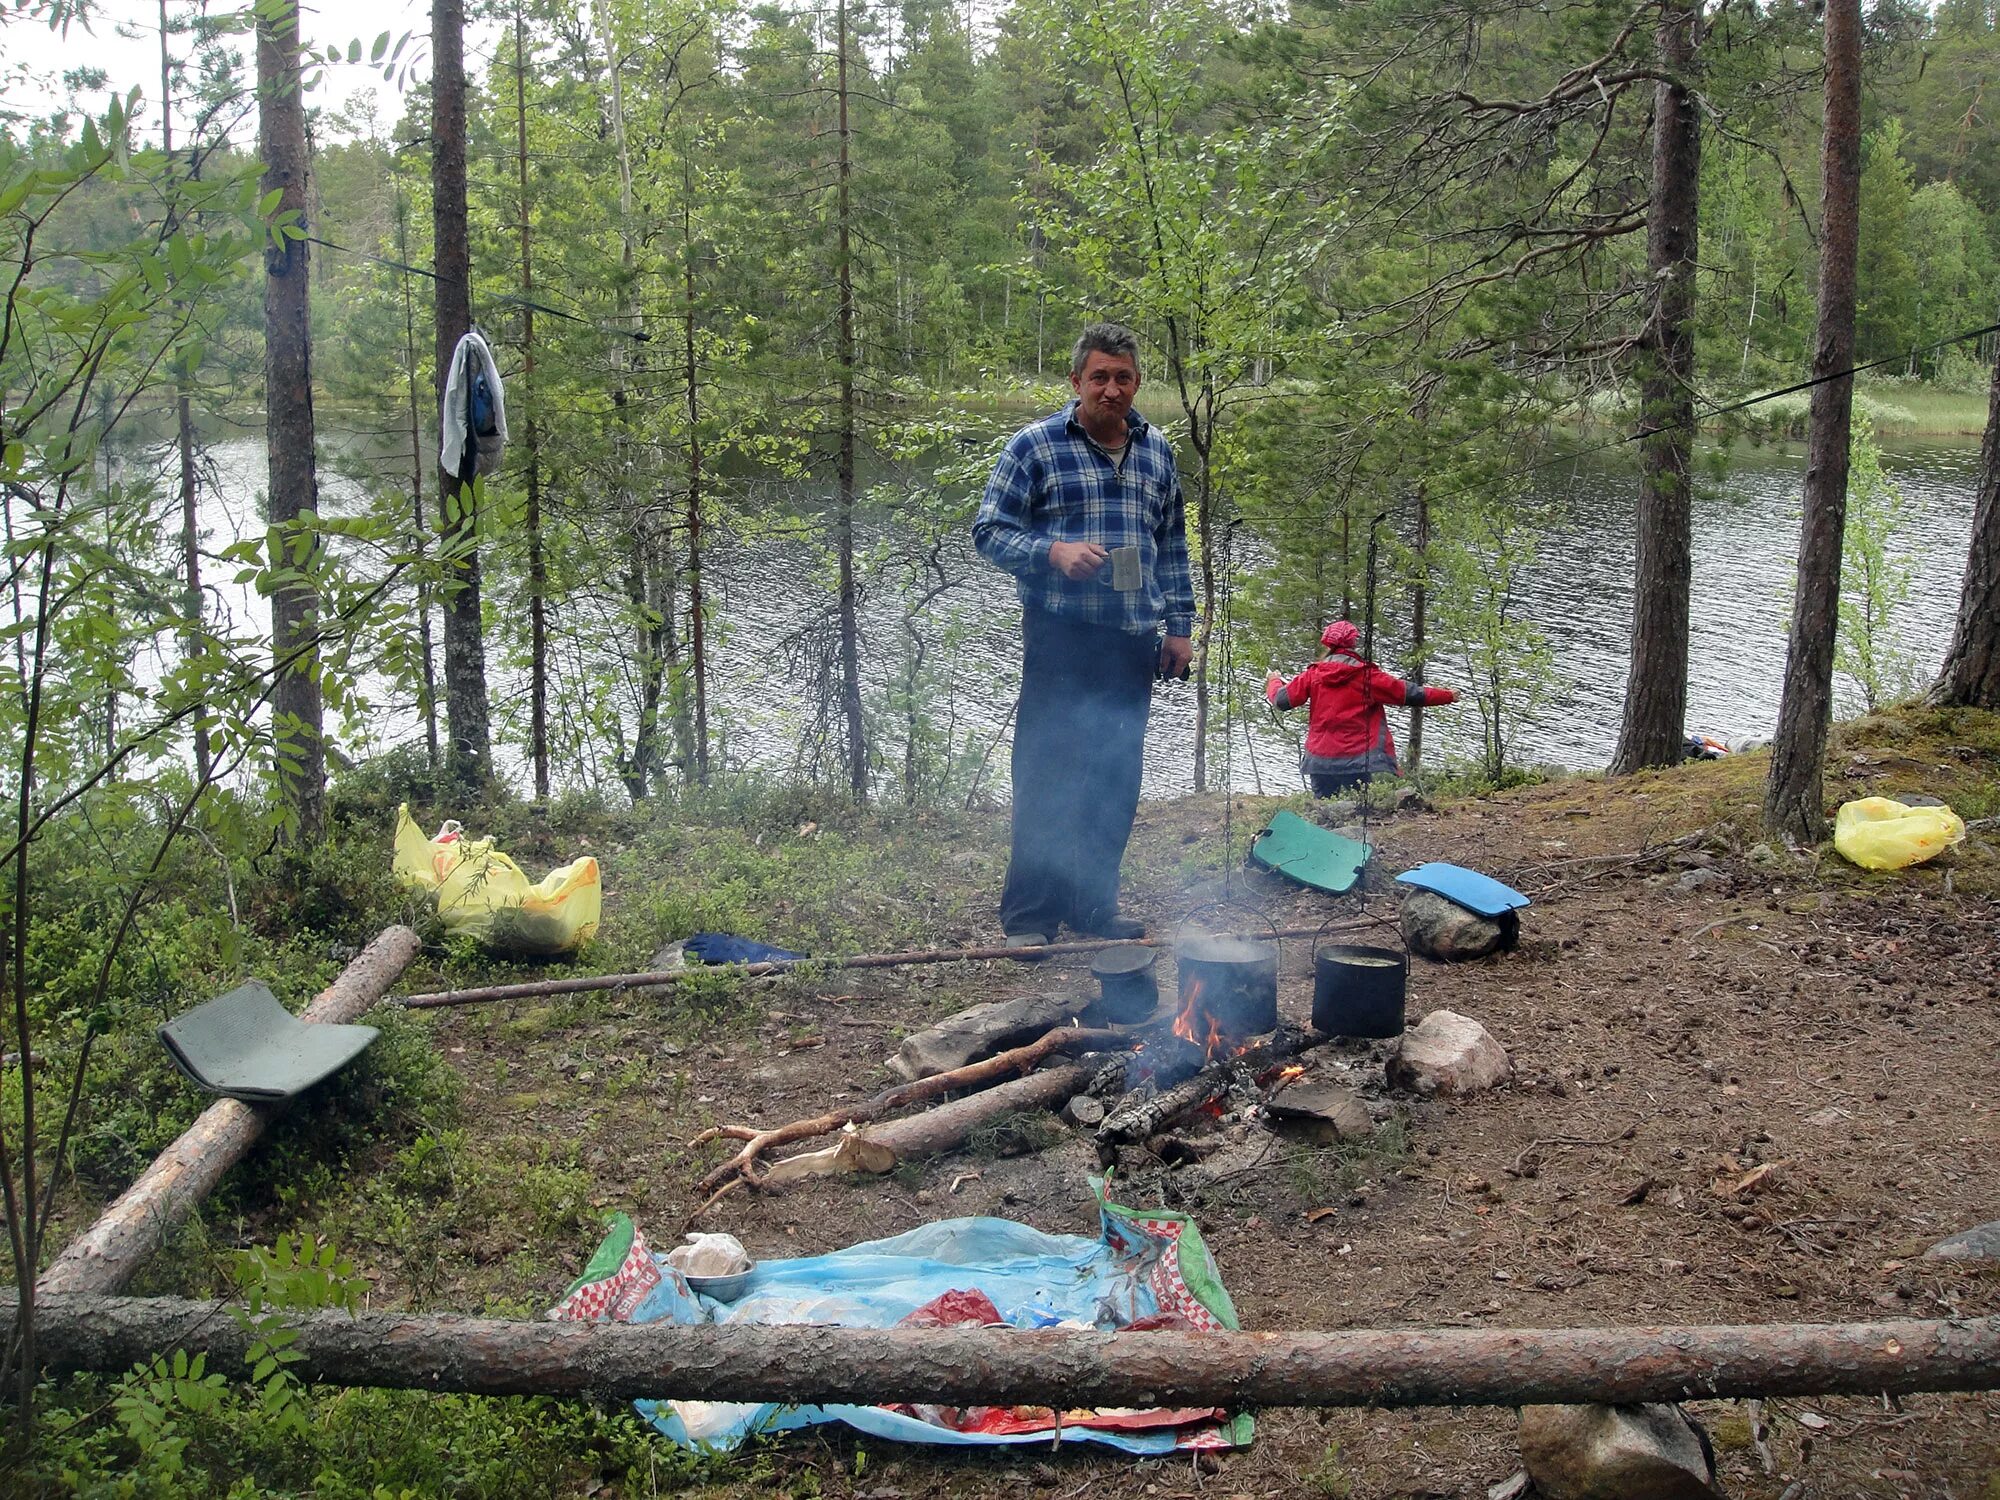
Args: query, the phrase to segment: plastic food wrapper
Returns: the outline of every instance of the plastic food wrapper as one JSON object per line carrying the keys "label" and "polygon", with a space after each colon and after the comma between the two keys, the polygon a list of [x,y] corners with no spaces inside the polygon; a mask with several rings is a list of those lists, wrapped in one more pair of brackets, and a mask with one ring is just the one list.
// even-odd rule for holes
{"label": "plastic food wrapper", "polygon": [[686,1276],[713,1277],[732,1275],[749,1269],[751,1260],[741,1243],[732,1235],[709,1233],[694,1233],[686,1236],[687,1242],[668,1252],[664,1260]]}
{"label": "plastic food wrapper", "polygon": [[1835,849],[1852,863],[1871,870],[1900,869],[1928,860],[1965,838],[1965,823],[1948,807],[1912,806],[1886,798],[1873,797],[1843,803],[1836,815],[1834,837]]}
{"label": "plastic food wrapper", "polygon": [[[630,1219],[620,1213],[585,1271],[548,1318],[593,1321],[827,1325],[859,1328],[989,1326],[1220,1331],[1239,1327],[1232,1303],[1192,1218],[1163,1210],[1141,1212],[1111,1204],[1098,1184],[1099,1236],[1050,1235],[1013,1221],[985,1217],[948,1220],[819,1256],[758,1262],[739,1296],[724,1303],[695,1292],[666,1257],[652,1254]],[[658,1399],[635,1402],[639,1413],[685,1449],[729,1451],[751,1436],[837,1421],[883,1438],[954,1445],[1095,1441],[1141,1455],[1248,1446],[1253,1434],[1253,1417],[1216,1408],[1060,1410],[1045,1406],[798,1405]]]}
{"label": "plastic food wrapper", "polygon": [[411,818],[406,805],[398,809],[393,874],[407,888],[428,891],[436,897],[438,913],[448,933],[470,935],[495,952],[531,957],[570,954],[595,934],[601,918],[601,891],[597,861],[587,856],[549,873],[540,883],[531,883],[517,864],[487,840],[466,839],[456,822],[447,822],[435,837],[427,839]]}

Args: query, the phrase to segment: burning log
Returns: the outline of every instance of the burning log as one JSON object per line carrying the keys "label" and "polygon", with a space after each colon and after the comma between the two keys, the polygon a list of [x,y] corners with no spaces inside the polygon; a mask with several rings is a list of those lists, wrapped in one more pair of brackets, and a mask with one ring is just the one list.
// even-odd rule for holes
{"label": "burning log", "polygon": [[773,1147],[827,1135],[851,1125],[873,1121],[904,1105],[937,1099],[957,1090],[980,1087],[1012,1073],[1028,1073],[1049,1056],[1060,1052],[1103,1051],[1132,1046],[1134,1040],[1118,1032],[1067,1027],[1054,1029],[1034,1042],[956,1069],[892,1087],[852,1106],[766,1130],[740,1125],[724,1125],[702,1131],[689,1144],[696,1147],[721,1138],[745,1141],[744,1149],[700,1180],[698,1191],[713,1192],[735,1178],[749,1179],[755,1186],[758,1158]]}
{"label": "burning log", "polygon": [[1233,1083],[1247,1076],[1252,1078],[1322,1040],[1317,1034],[1286,1023],[1268,1038],[1208,1065],[1194,1075],[1158,1093],[1130,1097],[1109,1113],[1095,1136],[1101,1154],[1114,1151],[1117,1146],[1144,1140],[1178,1119],[1227,1093]]}
{"label": "burning log", "polygon": [[[1854,1324],[1252,1333],[1120,1332],[986,1328],[906,1329],[515,1321],[447,1314],[321,1311],[297,1319],[295,1377],[316,1384],[603,1400],[657,1397],[734,1401],[895,1401],[1072,1406],[1380,1407],[1614,1403],[1721,1398],[1991,1390],[2000,1384],[2000,1317]],[[207,1354],[212,1369],[238,1368],[265,1330],[220,1302],[68,1295],[51,1297],[38,1309],[42,1360],[49,1372],[121,1371],[168,1348]],[[0,1307],[0,1339],[11,1332],[17,1313],[10,1300]]]}

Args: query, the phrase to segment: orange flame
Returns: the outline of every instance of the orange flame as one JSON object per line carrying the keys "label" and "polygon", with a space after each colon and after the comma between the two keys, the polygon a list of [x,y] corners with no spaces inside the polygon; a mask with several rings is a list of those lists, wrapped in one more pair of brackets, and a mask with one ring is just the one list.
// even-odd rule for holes
{"label": "orange flame", "polygon": [[[1182,1007],[1172,1025],[1172,1033],[1193,1045],[1203,1049],[1205,1062],[1229,1051],[1228,1038],[1215,1019],[1200,1003],[1202,983],[1197,978],[1189,987]],[[1201,1023],[1206,1023],[1206,1036],[1203,1035]]]}
{"label": "orange flame", "polygon": [[1305,1074],[1307,1070],[1303,1065],[1292,1064],[1286,1066],[1279,1071],[1277,1078],[1278,1083],[1288,1083]]}

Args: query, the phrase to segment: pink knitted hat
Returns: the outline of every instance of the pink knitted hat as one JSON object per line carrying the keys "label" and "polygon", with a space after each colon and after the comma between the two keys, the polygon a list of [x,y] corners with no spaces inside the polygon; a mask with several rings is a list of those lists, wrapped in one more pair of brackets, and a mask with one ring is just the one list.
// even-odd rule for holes
{"label": "pink knitted hat", "polygon": [[1321,638],[1322,645],[1330,650],[1351,650],[1358,646],[1360,638],[1357,628],[1349,621],[1342,619],[1330,623],[1323,632]]}

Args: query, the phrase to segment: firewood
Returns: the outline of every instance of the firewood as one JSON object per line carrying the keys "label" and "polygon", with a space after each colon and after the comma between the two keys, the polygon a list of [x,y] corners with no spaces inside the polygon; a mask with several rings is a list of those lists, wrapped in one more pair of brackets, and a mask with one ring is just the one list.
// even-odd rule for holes
{"label": "firewood", "polygon": [[736,1155],[706,1175],[696,1186],[700,1192],[712,1193],[734,1176],[755,1177],[758,1158],[774,1147],[829,1134],[851,1125],[870,1122],[906,1105],[936,1099],[954,1091],[980,1087],[1009,1074],[1030,1072],[1046,1058],[1059,1052],[1102,1051],[1135,1046],[1135,1039],[1114,1031],[1061,1027],[1052,1030],[1036,1041],[953,1070],[895,1086],[864,1101],[813,1117],[766,1129],[731,1124],[709,1128],[690,1140],[696,1147],[717,1139],[741,1140],[747,1143]]}
{"label": "firewood", "polygon": [[[461,1315],[325,1310],[298,1317],[293,1376],[313,1384],[603,1400],[672,1397],[697,1400],[1090,1406],[1383,1407],[1614,1403],[1724,1398],[1990,1390],[2000,1385],[2000,1317],[1842,1324],[1531,1329],[1366,1330],[1258,1333],[984,1328],[904,1329],[519,1321]],[[37,1311],[47,1371],[121,1372],[167,1348],[207,1354],[211,1369],[242,1369],[247,1350],[268,1331],[216,1301],[68,1295],[49,1298]],[[11,1332],[17,1314],[10,1298],[0,1305],[0,1339]]]}
{"label": "firewood", "polygon": [[905,1161],[942,1153],[960,1146],[978,1127],[1021,1111],[1051,1108],[1077,1091],[1089,1078],[1094,1065],[1080,1062],[1015,1079],[919,1113],[846,1134],[837,1145],[783,1159],[758,1176],[740,1174],[727,1180],[688,1218],[690,1223],[734,1190],[746,1185],[762,1188],[813,1176],[888,1172]]}
{"label": "firewood", "polygon": [[1212,1062],[1198,1073],[1154,1095],[1129,1098],[1106,1116],[1095,1137],[1101,1152],[1140,1141],[1161,1131],[1175,1120],[1224,1094],[1240,1071],[1254,1077],[1275,1062],[1291,1057],[1324,1038],[1284,1023],[1271,1037],[1239,1054]]}

